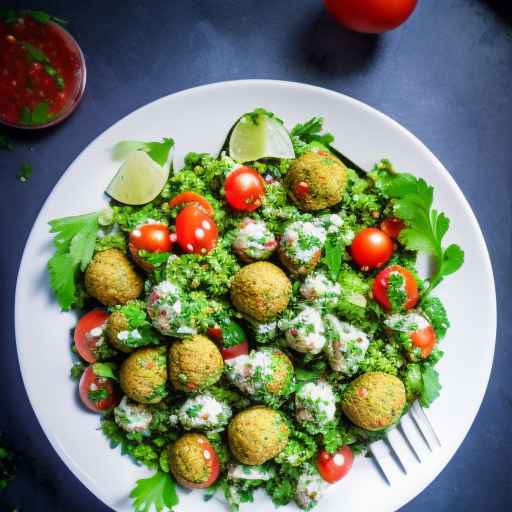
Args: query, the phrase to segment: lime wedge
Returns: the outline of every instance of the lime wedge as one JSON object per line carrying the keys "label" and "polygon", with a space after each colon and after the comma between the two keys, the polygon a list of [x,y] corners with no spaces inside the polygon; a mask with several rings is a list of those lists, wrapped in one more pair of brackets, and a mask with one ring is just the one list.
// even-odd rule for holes
{"label": "lime wedge", "polygon": [[124,204],[131,205],[140,205],[148,203],[157,197],[162,190],[169,176],[169,165],[160,166],[144,151],[139,151],[141,150],[130,153],[106,189],[106,193],[114,199]]}
{"label": "lime wedge", "polygon": [[288,159],[295,158],[293,147],[289,134],[281,122],[274,118],[263,114],[255,115],[245,115],[238,121],[232,131],[229,142],[229,154],[236,162],[244,162],[255,161],[264,158],[279,158]]}

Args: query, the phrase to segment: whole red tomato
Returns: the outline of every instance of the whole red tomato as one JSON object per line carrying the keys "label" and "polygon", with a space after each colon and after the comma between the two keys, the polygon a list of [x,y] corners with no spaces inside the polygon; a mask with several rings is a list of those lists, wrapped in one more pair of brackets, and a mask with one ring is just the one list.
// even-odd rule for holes
{"label": "whole red tomato", "polygon": [[324,0],[325,5],[328,10],[337,20],[346,27],[357,32],[370,33],[380,33],[394,29],[406,21],[415,9],[418,0]]}

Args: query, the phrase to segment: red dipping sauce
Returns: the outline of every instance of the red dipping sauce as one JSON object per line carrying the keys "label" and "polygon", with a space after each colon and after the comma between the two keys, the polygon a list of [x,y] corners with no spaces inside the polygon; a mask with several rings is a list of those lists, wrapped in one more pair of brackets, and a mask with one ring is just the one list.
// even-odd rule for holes
{"label": "red dipping sauce", "polygon": [[68,32],[55,22],[49,21],[45,23],[39,22],[27,15],[22,15],[12,23],[0,20],[0,122],[12,126],[27,128],[40,128],[56,124],[64,119],[73,112],[81,98],[85,87],[86,76],[85,59],[77,43]]}

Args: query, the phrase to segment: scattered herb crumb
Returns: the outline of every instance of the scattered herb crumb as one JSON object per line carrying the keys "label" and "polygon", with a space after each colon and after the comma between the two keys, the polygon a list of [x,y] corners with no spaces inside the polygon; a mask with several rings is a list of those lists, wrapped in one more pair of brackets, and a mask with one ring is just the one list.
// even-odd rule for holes
{"label": "scattered herb crumb", "polygon": [[27,163],[23,163],[20,168],[18,175],[18,178],[20,182],[27,182],[31,176],[33,171],[32,165],[31,165]]}

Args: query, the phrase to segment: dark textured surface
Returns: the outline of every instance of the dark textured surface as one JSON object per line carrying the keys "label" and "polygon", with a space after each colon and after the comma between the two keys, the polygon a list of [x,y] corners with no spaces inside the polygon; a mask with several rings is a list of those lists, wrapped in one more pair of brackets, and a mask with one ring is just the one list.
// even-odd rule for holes
{"label": "dark textured surface", "polygon": [[[446,165],[473,206],[489,246],[497,285],[499,316],[496,360],[486,397],[473,428],[452,461],[429,488],[404,508],[408,511],[512,511],[512,387],[510,382],[512,323],[509,312],[512,298],[511,250],[512,212],[512,18],[507,0],[420,0],[420,7],[405,26],[382,37],[357,35],[342,30],[324,13],[321,0],[295,0],[286,3],[273,0],[195,0],[140,2],[75,2],[50,0],[18,6],[44,9],[69,20],[69,27],[87,55],[88,82],[84,100],[78,111],[62,126],[36,134],[13,134],[17,149],[0,153],[1,215],[5,237],[0,255],[1,310],[0,377],[0,428],[23,455],[18,477],[0,497],[0,510],[71,512],[107,510],[71,474],[50,447],[27,401],[17,362],[13,326],[14,290],[18,266],[28,233],[45,198],[68,165],[90,141],[118,119],[138,107],[161,96],[199,84],[242,78],[271,78],[307,82],[340,91],[360,99],[385,112],[416,134]],[[32,162],[35,172],[29,183],[21,184],[15,177],[21,162]]]}

